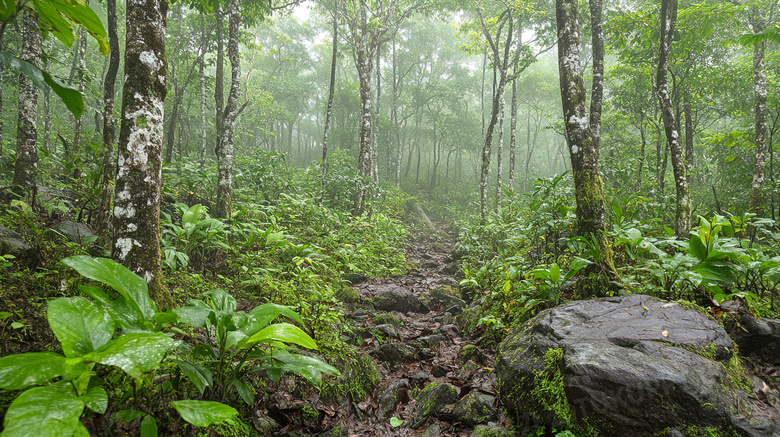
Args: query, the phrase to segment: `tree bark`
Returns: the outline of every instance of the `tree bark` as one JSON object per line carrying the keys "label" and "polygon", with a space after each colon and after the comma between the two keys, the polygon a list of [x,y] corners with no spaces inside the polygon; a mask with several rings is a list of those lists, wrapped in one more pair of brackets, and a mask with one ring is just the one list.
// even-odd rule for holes
{"label": "tree bark", "polygon": [[[206,90],[205,79],[205,61],[201,55],[199,66],[200,103],[201,109],[201,118],[200,135],[201,139],[200,152],[200,169],[204,169],[207,153],[207,134],[206,130],[207,118]],[[201,25],[202,51],[203,49],[205,55],[207,37],[205,29],[205,18],[202,13],[200,17]]]}
{"label": "tree bark", "polygon": [[167,92],[166,87],[167,61],[165,53],[165,37],[167,0],[148,0],[144,2],[127,2],[125,68],[126,78],[123,89],[122,118],[120,132],[114,215],[114,240],[112,257],[146,280],[150,295],[160,309],[172,307],[172,301],[170,293],[162,282],[159,224],[163,136],[164,102]]}
{"label": "tree bark", "polygon": [[[51,106],[51,90],[44,90],[44,124],[43,147],[44,151],[50,152],[52,125],[51,113],[52,115]],[[46,71],[50,73],[52,61],[50,57],[47,61]],[[0,89],[2,86],[2,79],[0,79]],[[0,145],[0,155],[2,151],[2,145]],[[2,112],[0,112],[0,118],[2,118]],[[0,120],[0,126],[2,126],[2,122]],[[2,141],[1,136],[0,138],[0,144]]]}
{"label": "tree bark", "polygon": [[398,121],[398,110],[397,106],[398,96],[398,90],[400,82],[400,77],[397,76],[396,48],[395,39],[393,41],[393,88],[392,111],[392,115],[394,131],[396,143],[396,161],[395,184],[397,188],[400,188],[401,174],[401,170],[403,155],[403,149],[400,137],[400,129]]}
{"label": "tree bark", "polygon": [[680,141],[680,132],[671,97],[667,76],[670,50],[676,24],[677,12],[677,0],[662,0],[661,11],[661,25],[659,52],[659,60],[656,83],[656,92],[661,106],[664,125],[667,141],[671,150],[672,164],[674,174],[676,191],[676,204],[675,235],[680,238],[687,238],[691,225],[691,204],[687,174],[684,157],[684,151]]}
{"label": "tree bark", "polygon": [[98,232],[106,241],[110,242],[111,203],[114,193],[115,164],[114,153],[114,146],[116,139],[114,110],[115,106],[115,86],[120,60],[118,35],[117,30],[116,0],[107,0],[107,29],[109,40],[109,63],[104,82],[104,96],[103,101],[104,105],[103,124],[103,171],[101,179],[101,205],[96,219]]}
{"label": "tree bark", "polygon": [[[84,95],[86,80],[86,55],[87,43],[86,45],[87,34],[84,27],[80,26],[78,41],[78,62],[77,67],[78,89],[80,94]],[[73,151],[74,158],[73,163],[73,172],[72,176],[74,180],[78,180],[81,175],[81,171],[75,158],[79,154],[81,150],[80,146],[82,129],[84,116],[75,119],[74,128]]]}
{"label": "tree bark", "polygon": [[497,171],[496,202],[497,209],[501,204],[503,173],[503,145],[504,127],[505,97],[503,92],[500,97],[499,110],[499,116],[498,129],[499,131],[497,149]]}
{"label": "tree bark", "polygon": [[335,91],[335,86],[337,62],[338,46],[338,21],[339,1],[335,0],[333,20],[333,34],[331,67],[330,74],[329,91],[327,104],[322,147],[321,184],[324,188],[326,182],[327,172],[328,144],[328,139],[331,123],[333,108],[333,103]]}
{"label": "tree bark", "polygon": [[218,143],[217,157],[218,165],[218,177],[217,200],[214,216],[228,219],[232,218],[232,173],[234,146],[234,139],[236,127],[236,120],[240,111],[238,101],[240,90],[240,84],[241,68],[239,54],[239,34],[241,5],[240,0],[231,0],[229,14],[229,29],[228,54],[231,65],[231,85],[227,104],[223,114],[221,139]]}
{"label": "tree bark", "polygon": [[[19,195],[30,194],[33,198],[36,188],[38,164],[37,136],[38,88],[20,72],[19,79],[19,84],[17,118],[17,133],[16,156],[13,181],[14,191]],[[25,10],[22,14],[23,18],[21,58],[26,61],[40,68],[42,37],[37,25],[37,14]]]}
{"label": "tree bark", "polygon": [[512,80],[512,93],[510,113],[510,137],[509,160],[508,190],[514,192],[515,188],[515,177],[516,155],[516,146],[517,108],[517,75]]}
{"label": "tree bark", "polygon": [[601,0],[590,0],[590,11],[592,30],[593,64],[593,78],[591,94],[590,115],[586,112],[586,93],[583,75],[580,67],[578,5],[576,0],[557,0],[556,15],[557,23],[559,72],[566,140],[569,148],[572,171],[574,180],[577,209],[578,233],[589,241],[597,240],[601,256],[595,265],[601,270],[594,281],[582,281],[578,282],[579,293],[585,296],[605,293],[609,288],[609,282],[617,275],[613,266],[611,248],[606,232],[603,185],[598,161],[602,103],[603,99],[603,39],[601,17]]}
{"label": "tree bark", "polygon": [[[755,100],[754,104],[755,110],[755,133],[754,137],[755,151],[755,163],[752,184],[750,203],[750,211],[760,216],[764,214],[764,200],[762,191],[765,177],[765,166],[767,146],[766,138],[767,134],[767,78],[765,70],[765,41],[761,41],[754,46],[753,61]],[[765,27],[762,12],[754,8],[751,22],[754,33],[764,32]]]}

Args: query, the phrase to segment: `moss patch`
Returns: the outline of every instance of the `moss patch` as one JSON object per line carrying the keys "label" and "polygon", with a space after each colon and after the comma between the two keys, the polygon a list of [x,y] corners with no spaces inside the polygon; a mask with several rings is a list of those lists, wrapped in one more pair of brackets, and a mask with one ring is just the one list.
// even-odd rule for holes
{"label": "moss patch", "polygon": [[321,396],[327,400],[337,402],[341,400],[345,397],[353,402],[357,402],[362,400],[372,392],[381,379],[381,375],[373,359],[369,356],[365,354],[359,354],[354,358],[350,359],[346,365],[341,367],[342,377],[335,381],[323,384],[321,391]]}
{"label": "moss patch", "polygon": [[359,292],[355,288],[348,286],[346,286],[336,291],[335,296],[339,301],[346,303],[354,303],[360,300]]}

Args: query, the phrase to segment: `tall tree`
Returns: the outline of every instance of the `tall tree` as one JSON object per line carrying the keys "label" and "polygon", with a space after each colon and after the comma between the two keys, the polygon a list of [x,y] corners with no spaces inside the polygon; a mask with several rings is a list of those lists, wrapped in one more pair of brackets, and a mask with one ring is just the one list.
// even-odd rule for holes
{"label": "tall tree", "polygon": [[[37,136],[38,88],[22,74],[19,75],[19,84],[17,118],[17,133],[16,156],[13,183],[17,194],[22,195],[26,192],[33,195],[36,187],[38,163]],[[37,23],[37,14],[31,11],[23,11],[22,44],[21,58],[40,69],[41,63],[41,50],[42,38]]]}
{"label": "tall tree", "polygon": [[227,104],[223,110],[221,123],[222,131],[218,133],[219,138],[216,150],[218,173],[217,203],[215,210],[215,216],[223,218],[232,218],[232,173],[236,119],[243,109],[238,103],[240,88],[241,67],[240,63],[238,42],[241,17],[241,5],[240,0],[230,0],[229,7],[229,21],[228,54],[231,65],[231,84]]}
{"label": "tall tree", "polygon": [[667,74],[669,67],[669,56],[676,25],[678,4],[677,0],[662,0],[660,16],[660,29],[659,58],[656,77],[656,93],[660,103],[666,136],[670,148],[676,191],[676,205],[675,234],[679,237],[686,239],[691,227],[691,199],[683,148],[678,121],[675,115]]}
{"label": "tall tree", "polygon": [[116,0],[107,0],[107,19],[109,43],[109,65],[104,79],[103,142],[103,171],[101,179],[101,204],[97,219],[97,226],[99,233],[108,240],[111,216],[111,203],[114,193],[115,164],[114,147],[116,140],[114,108],[115,108],[115,86],[120,59],[117,23]]}
{"label": "tall tree", "polygon": [[339,0],[335,0],[333,15],[332,53],[331,62],[328,99],[326,109],[326,113],[322,147],[323,149],[322,154],[321,185],[324,187],[326,181],[327,171],[328,143],[328,137],[331,125],[331,120],[333,109],[333,102],[335,91],[335,87],[338,47],[338,28]]}
{"label": "tall tree", "polygon": [[[372,104],[371,85],[374,60],[379,47],[393,38],[398,28],[408,16],[426,4],[425,0],[351,0],[343,2],[340,12],[347,26],[355,51],[355,63],[359,79],[361,105],[360,144],[358,167],[359,174],[366,178],[371,176],[373,167],[371,151],[372,145]],[[365,207],[367,187],[361,183],[354,211],[356,215],[361,215]]]}
{"label": "tall tree", "polygon": [[164,101],[167,93],[166,86],[167,62],[165,51],[166,17],[168,2],[164,0],[148,0],[144,2],[128,2],[126,13],[125,83],[123,89],[122,116],[119,141],[118,166],[113,224],[114,234],[112,257],[145,279],[149,287],[150,296],[161,309],[173,306],[170,293],[162,282],[159,224],[164,116]]}
{"label": "tall tree", "polygon": [[[764,185],[767,142],[767,98],[768,94],[767,79],[765,68],[765,51],[766,41],[762,39],[753,46],[753,57],[755,130],[754,129],[755,160],[750,201],[750,211],[759,215],[763,215],[764,207],[764,202],[762,191]],[[750,22],[754,35],[761,34],[766,30],[765,11],[753,6],[750,12]]]}
{"label": "tall tree", "polygon": [[556,15],[558,42],[558,57],[559,75],[566,140],[569,148],[577,208],[578,233],[590,241],[596,240],[602,255],[600,262],[593,265],[601,269],[595,281],[582,281],[580,293],[584,295],[603,294],[609,289],[609,283],[616,275],[612,260],[611,246],[606,232],[603,185],[599,165],[599,143],[603,94],[603,61],[604,53],[602,23],[602,0],[590,0],[590,9],[593,61],[590,113],[586,110],[586,92],[580,60],[580,31],[577,0],[556,0]]}
{"label": "tall tree", "polygon": [[[79,93],[84,94],[86,83],[86,52],[87,48],[86,39],[87,34],[85,29],[82,25],[79,30],[77,50],[77,66],[75,70],[77,81],[77,85]],[[81,136],[84,116],[82,113],[80,117],[75,118],[74,126],[73,147],[74,158],[79,155],[80,150]],[[81,170],[78,165],[74,161],[73,172],[73,178],[77,180],[80,176]]]}

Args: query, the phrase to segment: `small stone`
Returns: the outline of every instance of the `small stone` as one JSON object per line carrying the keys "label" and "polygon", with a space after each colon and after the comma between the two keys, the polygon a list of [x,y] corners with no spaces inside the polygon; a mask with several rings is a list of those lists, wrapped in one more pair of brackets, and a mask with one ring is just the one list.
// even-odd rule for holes
{"label": "small stone", "polygon": [[385,415],[386,416],[390,416],[398,405],[409,401],[408,390],[410,386],[408,379],[402,379],[393,383],[387,388],[378,390],[378,401],[380,408]]}
{"label": "small stone", "polygon": [[497,414],[494,408],[496,397],[482,393],[472,391],[463,398],[457,402],[453,410],[453,414],[457,420],[471,427],[473,427],[478,424],[486,423],[497,418]]}
{"label": "small stone", "polygon": [[381,362],[386,363],[391,366],[404,362],[412,362],[416,360],[417,356],[415,349],[407,344],[401,343],[385,343],[378,348],[376,352],[377,359]]}
{"label": "small stone", "polygon": [[446,376],[447,372],[447,370],[444,366],[437,364],[431,367],[431,374],[433,377],[440,378]]}
{"label": "small stone", "polygon": [[385,285],[378,287],[378,291],[373,300],[374,307],[378,310],[387,311],[397,311],[402,313],[411,312],[416,312],[421,311],[421,304],[415,295],[411,292],[405,289],[395,285]]}
{"label": "small stone", "polygon": [[458,329],[456,325],[452,324],[448,324],[440,327],[439,330],[440,333],[446,334],[454,337],[458,335]]}
{"label": "small stone", "polygon": [[90,229],[86,224],[82,223],[65,220],[56,224],[53,229],[61,234],[72,242],[82,244],[85,238],[97,237],[97,234]]}
{"label": "small stone", "polygon": [[458,359],[465,363],[471,360],[479,363],[484,360],[484,355],[477,346],[468,344],[461,347],[458,353]]}
{"label": "small stone", "polygon": [[426,429],[422,434],[423,437],[439,437],[440,435],[440,425],[438,424],[434,424],[426,428]]}
{"label": "small stone", "polygon": [[436,261],[430,260],[422,263],[421,263],[420,267],[423,269],[435,269],[439,267],[439,265]]}

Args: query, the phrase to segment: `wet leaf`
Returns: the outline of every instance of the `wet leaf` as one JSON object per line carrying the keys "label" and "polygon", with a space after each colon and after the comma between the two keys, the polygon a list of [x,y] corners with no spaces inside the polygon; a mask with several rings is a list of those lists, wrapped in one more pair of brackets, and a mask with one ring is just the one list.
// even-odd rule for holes
{"label": "wet leaf", "polygon": [[171,404],[179,413],[183,419],[194,426],[203,427],[207,427],[216,424],[222,423],[229,420],[238,414],[235,409],[227,405],[217,402],[192,400],[173,401]]}

